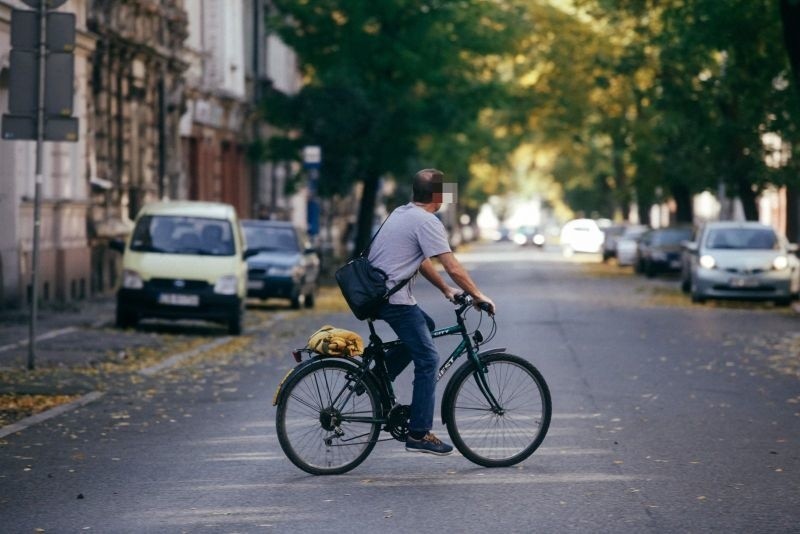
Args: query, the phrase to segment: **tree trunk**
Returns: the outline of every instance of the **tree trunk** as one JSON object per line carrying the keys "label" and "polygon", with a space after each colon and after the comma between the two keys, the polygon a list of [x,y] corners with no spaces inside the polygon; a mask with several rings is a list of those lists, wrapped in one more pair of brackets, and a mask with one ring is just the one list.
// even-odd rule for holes
{"label": "tree trunk", "polygon": [[799,206],[800,200],[799,196],[800,192],[796,186],[787,186],[786,190],[787,212],[785,234],[789,241],[795,243],[800,242],[800,222],[799,218],[800,214]]}
{"label": "tree trunk", "polygon": [[618,132],[613,138],[613,146],[612,163],[614,171],[614,178],[616,186],[616,196],[619,201],[619,206],[625,219],[629,217],[631,209],[631,194],[629,186],[629,181],[625,167],[624,156],[626,148],[623,132]]}
{"label": "tree trunk", "polygon": [[[789,0],[781,0],[780,5],[784,42],[793,75],[795,94],[798,95],[800,91],[800,2]],[[788,185],[786,193],[787,202],[786,225],[785,232],[788,239],[793,242],[800,241],[800,201],[798,197],[800,191],[796,185]]]}
{"label": "tree trunk", "polygon": [[757,221],[759,217],[757,202],[757,195],[753,189],[752,184],[745,179],[737,179],[738,194],[743,207],[745,218],[749,221]]}
{"label": "tree trunk", "polygon": [[676,184],[671,187],[671,193],[676,204],[676,213],[675,217],[677,223],[689,224],[693,223],[693,211],[692,196],[691,192],[687,186],[680,184]]}
{"label": "tree trunk", "polygon": [[359,209],[356,238],[355,246],[353,251],[354,257],[359,255],[366,247],[370,242],[372,235],[372,228],[374,220],[375,205],[379,179],[377,172],[368,172],[365,176],[363,182],[364,185]]}

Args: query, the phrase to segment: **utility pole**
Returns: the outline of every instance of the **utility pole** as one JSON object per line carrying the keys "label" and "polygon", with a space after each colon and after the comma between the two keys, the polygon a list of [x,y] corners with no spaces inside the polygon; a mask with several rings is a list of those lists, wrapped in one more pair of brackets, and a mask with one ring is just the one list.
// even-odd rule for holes
{"label": "utility pole", "polygon": [[78,141],[78,120],[72,117],[73,97],[75,30],[75,15],[68,13],[47,13],[63,5],[67,0],[22,0],[35,11],[13,9],[11,20],[11,59],[9,97],[9,114],[3,114],[2,140],[36,140],[34,198],[33,242],[32,246],[29,336],[27,369],[35,369],[36,324],[38,309],[38,279],[43,173],[43,146],[45,141]]}

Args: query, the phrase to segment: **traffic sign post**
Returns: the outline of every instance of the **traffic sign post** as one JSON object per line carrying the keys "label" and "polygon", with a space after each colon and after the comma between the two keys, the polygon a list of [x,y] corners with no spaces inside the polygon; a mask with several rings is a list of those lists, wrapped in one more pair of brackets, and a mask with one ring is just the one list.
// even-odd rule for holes
{"label": "traffic sign post", "polygon": [[35,369],[35,337],[38,308],[38,274],[41,216],[41,205],[43,142],[48,141],[78,141],[78,121],[73,116],[73,102],[74,58],[72,54],[75,46],[75,15],[68,13],[48,13],[48,10],[60,7],[67,0],[22,0],[37,11],[13,10],[11,20],[11,45],[9,99],[9,113],[2,116],[2,140],[36,140],[33,239],[31,270],[31,309],[29,325],[28,369]]}

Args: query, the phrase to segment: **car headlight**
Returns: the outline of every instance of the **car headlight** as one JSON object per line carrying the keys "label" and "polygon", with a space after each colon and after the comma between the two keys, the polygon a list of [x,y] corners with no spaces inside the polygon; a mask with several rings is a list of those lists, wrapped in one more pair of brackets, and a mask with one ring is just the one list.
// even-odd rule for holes
{"label": "car headlight", "polygon": [[700,266],[707,269],[713,269],[716,264],[714,257],[710,255],[702,255],[699,260]]}
{"label": "car headlight", "polygon": [[540,246],[544,244],[545,242],[545,238],[544,236],[540,234],[536,234],[533,238],[533,243],[536,245]]}
{"label": "car headlight", "polygon": [[235,275],[224,275],[217,280],[214,287],[214,293],[226,295],[234,295],[238,293],[238,277]]}
{"label": "car headlight", "polygon": [[783,270],[789,267],[789,262],[787,256],[779,256],[774,259],[773,264],[773,268],[776,270]]}
{"label": "car headlight", "polygon": [[136,271],[125,269],[122,274],[122,287],[128,289],[142,289],[144,285],[143,279]]}
{"label": "car headlight", "polygon": [[515,234],[513,239],[515,243],[519,245],[523,245],[526,244],[527,240],[526,236],[522,234]]}

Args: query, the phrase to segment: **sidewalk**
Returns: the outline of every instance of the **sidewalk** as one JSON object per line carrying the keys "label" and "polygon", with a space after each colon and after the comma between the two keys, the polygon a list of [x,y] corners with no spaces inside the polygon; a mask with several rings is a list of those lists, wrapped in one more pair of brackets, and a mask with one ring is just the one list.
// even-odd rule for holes
{"label": "sidewalk", "polygon": [[[41,343],[82,330],[113,325],[115,306],[114,297],[108,296],[57,306],[46,306],[39,309],[35,331],[37,346]],[[30,309],[15,309],[13,310],[0,310],[0,370],[26,366],[29,336]],[[41,362],[37,360],[37,364],[58,363],[58,360],[52,360],[45,349]]]}

